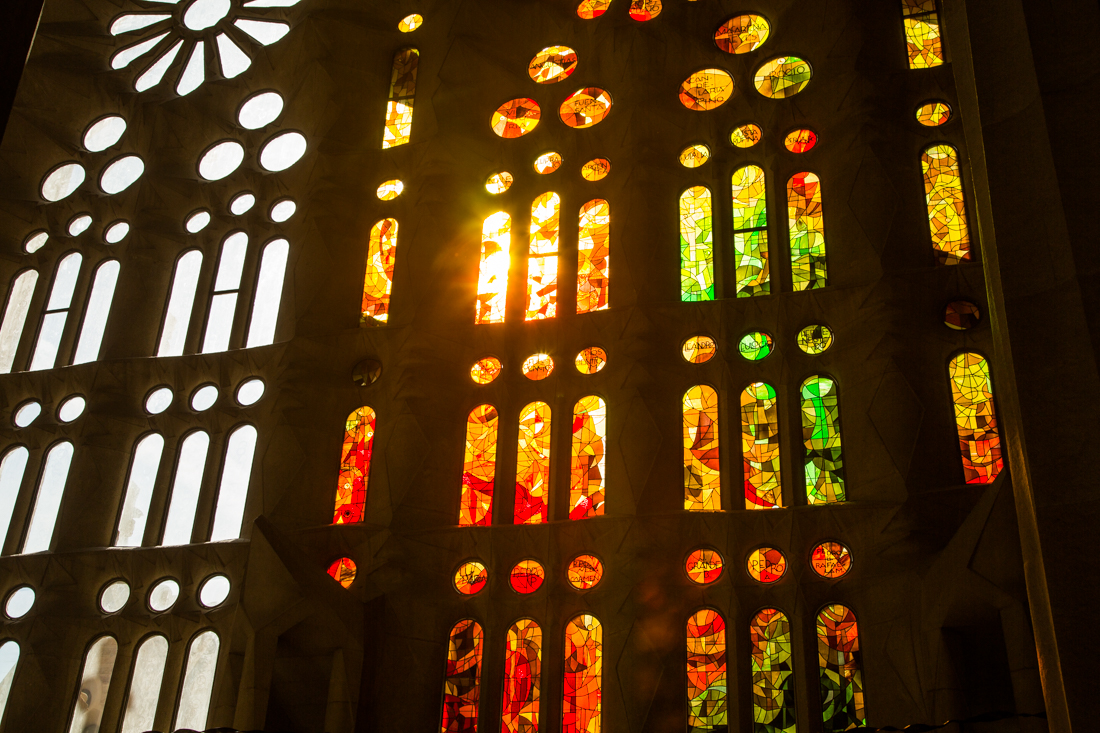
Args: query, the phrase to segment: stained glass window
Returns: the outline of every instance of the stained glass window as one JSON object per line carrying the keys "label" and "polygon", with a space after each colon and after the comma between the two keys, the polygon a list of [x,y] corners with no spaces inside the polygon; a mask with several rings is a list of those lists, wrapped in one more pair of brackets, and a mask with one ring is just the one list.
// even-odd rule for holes
{"label": "stained glass window", "polygon": [[361,407],[350,414],[346,421],[335,505],[334,524],[356,523],[363,521],[376,421],[375,411],[369,407]]}
{"label": "stained glass window", "polygon": [[916,111],[916,119],[921,125],[929,127],[934,127],[942,125],[949,121],[951,114],[951,108],[946,102],[940,101],[933,101],[921,105]]}
{"label": "stained glass window", "polygon": [[477,733],[478,707],[480,695],[480,679],[484,637],[481,625],[471,619],[464,619],[456,624],[449,634],[447,659],[444,682],[441,733]]}
{"label": "stained glass window", "polygon": [[577,313],[585,313],[607,309],[609,305],[609,252],[610,208],[608,202],[602,199],[594,199],[581,206],[579,219],[577,294]]}
{"label": "stained glass window", "polygon": [[851,610],[839,604],[825,606],[818,614],[816,625],[823,722],[824,733],[837,733],[866,724],[857,620]]}
{"label": "stained glass window", "polygon": [[585,181],[595,182],[604,179],[609,173],[611,169],[611,164],[609,160],[605,158],[597,158],[587,162],[582,167],[581,174]]}
{"label": "stained glass window", "polygon": [[511,217],[501,210],[486,218],[483,224],[482,241],[475,323],[504,323],[508,275],[510,261]]}
{"label": "stained glass window", "polygon": [[818,137],[816,133],[809,129],[796,129],[787,134],[784,140],[784,146],[790,152],[797,154],[805,153],[813,149],[818,141]]}
{"label": "stained glass window", "polygon": [[689,618],[686,631],[687,660],[688,733],[709,733],[726,730],[729,714],[727,701],[726,646],[726,627],[722,615],[714,609],[704,607]]}
{"label": "stained glass window", "polygon": [[737,170],[732,177],[732,202],[737,298],[770,294],[770,281],[765,180],[764,171],[758,166],[750,165]]}
{"label": "stained glass window", "polygon": [[556,152],[547,152],[537,157],[533,165],[535,171],[540,174],[549,174],[554,172],[559,169],[562,163],[562,156]]}
{"label": "stained glass window", "polygon": [[228,350],[231,336],[231,331],[241,286],[243,268],[246,256],[249,239],[244,231],[230,233],[223,241],[218,262],[218,267],[208,312],[205,333],[202,345],[202,353],[222,352]]}
{"label": "stained glass window", "polygon": [[404,189],[404,183],[397,179],[390,179],[380,184],[376,192],[377,197],[383,201],[390,201],[400,196]]}
{"label": "stained glass window", "polygon": [[344,588],[349,588],[356,578],[357,572],[357,565],[349,558],[344,557],[338,559],[332,563],[328,569],[328,574]]}
{"label": "stained glass window", "polygon": [[538,125],[541,115],[541,109],[535,100],[528,98],[518,98],[509,101],[500,106],[493,114],[491,120],[491,126],[494,133],[503,138],[508,139],[517,138],[530,132]]}
{"label": "stained glass window", "polygon": [[772,59],[758,68],[754,74],[754,84],[759,93],[769,98],[782,99],[791,97],[803,90],[809,82],[812,76],[812,69],[808,62],[800,58],[791,56]]}
{"label": "stained glass window", "polygon": [[536,524],[546,522],[549,493],[551,420],[551,409],[545,402],[532,402],[524,407],[520,414],[518,442],[514,516],[514,524]]}
{"label": "stained glass window", "polygon": [[708,336],[694,336],[687,339],[682,345],[682,355],[684,359],[690,363],[699,364],[709,361],[715,354],[717,350],[717,345],[714,339]]}
{"label": "stained glass window", "polygon": [[488,579],[488,571],[484,564],[474,559],[461,564],[455,573],[453,580],[454,587],[461,595],[476,595],[486,586]]}
{"label": "stained glass window", "polygon": [[471,378],[478,384],[487,384],[492,382],[498,377],[502,370],[502,365],[499,359],[495,357],[486,357],[476,362],[471,369]]}
{"label": "stained glass window", "polygon": [[581,88],[567,97],[560,107],[559,116],[567,126],[577,129],[583,129],[591,127],[604,120],[609,113],[612,105],[612,99],[609,93],[602,89],[594,87]]}
{"label": "stained glass window", "polygon": [[390,299],[396,253],[398,226],[396,219],[388,218],[375,223],[370,233],[361,311],[361,322],[367,322],[369,318],[384,324],[388,319]]}
{"label": "stained glass window", "polygon": [[805,450],[804,461],[806,494],[808,504],[821,504],[842,502],[846,500],[844,472],[841,443],[839,405],[835,380],[822,376],[811,376],[801,384],[802,431]]}
{"label": "stained glass window", "polygon": [[961,353],[951,360],[949,369],[957,428],[965,478],[967,483],[991,483],[999,474],[1003,466],[1001,451],[1001,442],[994,405],[989,366],[985,358],[975,353]]}
{"label": "stained glass window", "polygon": [[685,572],[693,583],[704,585],[714,582],[720,578],[723,570],[723,559],[717,551],[705,548],[692,551],[685,562]]}
{"label": "stained glass window", "polygon": [[944,64],[944,57],[941,42],[940,22],[936,10],[935,0],[902,0],[902,12],[910,69],[929,68]]}
{"label": "stained glass window", "polygon": [[466,428],[464,464],[459,515],[459,526],[488,526],[492,520],[492,504],[495,476],[498,429],[498,412],[493,406],[485,404],[475,407],[469,414]]}
{"label": "stained glass window", "polygon": [[600,371],[606,366],[607,360],[607,354],[605,350],[599,347],[589,347],[581,351],[577,356],[575,360],[575,365],[578,371],[583,374],[594,374]]}
{"label": "stained glass window", "polygon": [[555,193],[549,192],[539,196],[532,205],[531,213],[528,267],[526,320],[539,320],[556,316],[560,197]]}
{"label": "stained glass window", "polygon": [[967,300],[960,300],[949,303],[945,308],[944,322],[951,330],[967,330],[977,325],[981,319],[980,311],[977,305]]}
{"label": "stained glass window", "polygon": [[679,156],[679,161],[681,165],[687,168],[696,168],[706,163],[709,159],[711,154],[708,146],[704,144],[694,144],[682,150]]}
{"label": "stained glass window", "polygon": [[716,43],[721,50],[733,54],[741,54],[748,53],[757,49],[768,39],[770,32],[770,25],[766,19],[758,15],[747,14],[731,18],[723,23],[716,32],[714,38]]}
{"label": "stained glass window", "polygon": [[566,46],[550,46],[539,51],[528,65],[528,72],[531,79],[537,83],[544,84],[549,84],[563,81],[575,71],[577,64],[577,54],[573,49]]}
{"label": "stained glass window", "polygon": [[832,330],[828,327],[823,325],[812,325],[801,329],[797,337],[797,343],[800,349],[804,352],[811,355],[816,355],[821,353],[828,349],[832,344],[833,338]]}
{"label": "stained glass window", "polygon": [[762,138],[762,131],[760,127],[751,123],[747,123],[734,128],[731,132],[730,139],[732,144],[739,148],[749,148],[755,146]]}
{"label": "stained glass window", "polygon": [[520,561],[512,568],[509,578],[512,588],[517,592],[523,594],[529,594],[538,590],[544,582],[545,576],[545,571],[541,564],[535,560],[528,559]]}
{"label": "stained glass window", "polygon": [[527,358],[522,365],[521,370],[524,376],[533,381],[539,381],[548,377],[553,371],[554,367],[554,363],[552,359],[548,354],[542,353],[538,353]]}
{"label": "stained glass window", "polygon": [[602,562],[594,555],[583,554],[572,559],[567,569],[567,581],[575,588],[579,590],[587,590],[596,586],[602,578],[603,574]]}
{"label": "stained glass window", "polygon": [[410,139],[419,52],[414,48],[406,48],[395,53],[382,147],[386,149],[408,143]]}
{"label": "stained glass window", "polygon": [[738,347],[739,354],[748,361],[757,361],[762,360],[771,354],[773,349],[773,340],[770,334],[756,331],[745,334],[739,342]]}
{"label": "stained glass window", "polygon": [[604,14],[611,4],[611,0],[582,0],[577,8],[577,15],[583,19],[593,19]]}
{"label": "stained glass window", "polygon": [[583,614],[572,619],[566,627],[564,656],[565,664],[563,695],[563,712],[562,733],[601,733],[602,684],[602,626],[595,616]]}
{"label": "stained glass window", "polygon": [[540,702],[542,630],[532,619],[520,619],[508,630],[505,664],[503,698],[501,718],[501,733],[537,733],[539,725]]}
{"label": "stained glass window", "polygon": [[776,392],[769,384],[758,382],[750,385],[741,393],[741,420],[746,509],[778,508],[783,506],[782,500],[780,474],[778,409]]}
{"label": "stained glass window", "polygon": [[790,624],[785,614],[775,608],[764,608],[755,615],[750,624],[754,733],[795,733],[796,727],[792,649]]}
{"label": "stained glass window", "polygon": [[713,233],[711,192],[704,186],[695,186],[683,192],[679,200],[681,264],[681,301],[688,302],[713,300],[715,296],[714,286]]}
{"label": "stained glass window", "polygon": [[721,485],[719,459],[718,394],[711,386],[699,385],[689,389],[683,397],[684,491],[684,509],[690,511],[721,511]]}
{"label": "stained glass window", "polygon": [[651,20],[659,15],[662,9],[662,5],[661,0],[632,0],[628,10],[629,17],[635,20],[644,22],[645,21]]}
{"label": "stained glass window", "polygon": [[779,549],[771,547],[759,547],[751,552],[747,562],[747,567],[750,577],[761,583],[768,584],[774,583],[781,579],[787,568],[787,562],[785,557]]}
{"label": "stained glass window", "polygon": [[922,169],[924,178],[929,221],[934,251],[939,264],[953,265],[971,258],[970,244],[964,195],[959,167],[957,150],[950,145],[940,144],[927,148],[922,155]]}
{"label": "stained glass window", "polygon": [[402,19],[399,23],[398,27],[400,32],[412,32],[421,26],[423,22],[423,17],[419,14],[411,14]]}
{"label": "stained glass window", "polygon": [[851,555],[847,547],[838,542],[828,541],[818,544],[813,550],[811,556],[811,566],[816,574],[828,579],[836,579],[842,577],[850,570],[852,561]]}
{"label": "stained glass window", "polygon": [[606,405],[597,395],[580,398],[573,410],[570,503],[569,519],[575,520],[604,515],[605,505]]}
{"label": "stained glass window", "polygon": [[714,109],[720,106],[730,99],[735,93],[735,83],[733,77],[727,72],[721,69],[711,68],[698,71],[692,74],[680,85],[679,98],[682,104],[689,109],[695,111],[706,111]]}
{"label": "stained glass window", "polygon": [[486,190],[491,194],[496,195],[503,193],[511,187],[514,179],[512,175],[506,171],[501,171],[490,175],[487,179],[485,185]]}

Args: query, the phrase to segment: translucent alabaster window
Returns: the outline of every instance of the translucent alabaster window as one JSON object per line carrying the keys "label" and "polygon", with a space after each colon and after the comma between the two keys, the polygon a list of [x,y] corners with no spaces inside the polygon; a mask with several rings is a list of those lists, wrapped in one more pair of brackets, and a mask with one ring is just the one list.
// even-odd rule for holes
{"label": "translucent alabaster window", "polygon": [[147,598],[147,602],[149,609],[156,613],[162,613],[172,608],[178,599],[180,594],[180,587],[178,582],[172,578],[166,578],[157,582],[152,588]]}
{"label": "translucent alabaster window", "polygon": [[237,216],[242,215],[252,209],[256,202],[256,198],[254,194],[248,192],[244,192],[235,196],[230,202],[229,209],[232,214]]}
{"label": "translucent alabaster window", "polygon": [[125,707],[122,713],[121,733],[142,733],[153,728],[163,680],[169,647],[167,639],[161,635],[154,635],[147,638],[138,646]]}
{"label": "translucent alabaster window", "polygon": [[86,231],[91,225],[93,221],[91,216],[87,214],[78,214],[72,218],[68,224],[67,229],[69,236],[76,237]]}
{"label": "translucent alabaster window", "polygon": [[102,612],[106,614],[113,614],[122,610],[130,598],[131,592],[130,585],[125,581],[120,579],[110,582],[102,591],[99,598],[99,607]]}
{"label": "translucent alabaster window", "polygon": [[483,228],[475,322],[479,324],[504,322],[508,276],[510,263],[511,217],[503,211],[499,211],[486,218],[483,223]]}
{"label": "translucent alabaster window", "polygon": [[219,488],[210,541],[234,539],[240,537],[257,439],[257,429],[250,425],[243,425],[232,432],[228,440]]}
{"label": "translucent alabaster window", "polygon": [[19,619],[25,616],[33,608],[36,597],[35,591],[29,586],[25,585],[17,588],[8,595],[4,604],[4,613],[10,619]]}
{"label": "translucent alabaster window", "polygon": [[116,260],[108,260],[100,265],[95,272],[92,287],[80,332],[73,364],[81,364],[95,361],[98,357],[120,270],[120,263]]}
{"label": "translucent alabaster window", "polygon": [[140,439],[135,446],[121,511],[113,545],[117,547],[141,547],[148,518],[149,509],[161,461],[165,441],[159,433],[151,433]]}
{"label": "translucent alabaster window", "polygon": [[13,282],[0,325],[0,373],[10,373],[12,368],[35,288],[38,278],[38,272],[34,270],[26,270],[18,275]]}
{"label": "translucent alabaster window", "polygon": [[118,221],[112,223],[105,228],[103,235],[104,241],[108,244],[116,244],[120,242],[129,234],[130,228],[130,224],[125,221]]}
{"label": "translucent alabaster window", "polygon": [[193,250],[186,253],[178,259],[176,265],[156,356],[178,356],[183,354],[203,257],[201,251]]}
{"label": "translucent alabaster window", "polygon": [[230,234],[223,242],[211,299],[202,349],[202,353],[216,353],[228,350],[248,244],[248,235],[241,231]]}
{"label": "translucent alabaster window", "polygon": [[52,446],[47,452],[44,462],[44,467],[36,494],[29,527],[21,552],[26,554],[49,550],[74,451],[73,443],[63,441]]}
{"label": "translucent alabaster window", "polygon": [[29,368],[30,371],[49,369],[55,366],[58,352],[71,305],[83,257],[79,253],[73,252],[64,257],[58,265],[49,299],[46,305],[34,351]]}
{"label": "translucent alabaster window", "polygon": [[214,405],[219,395],[219,391],[216,385],[208,383],[201,386],[194,390],[191,396],[190,403],[191,408],[196,412],[204,412]]}
{"label": "translucent alabaster window", "polygon": [[20,647],[15,641],[9,640],[0,645],[0,724],[2,724],[11,688],[17,668],[20,652]]}
{"label": "translucent alabaster window", "polygon": [[118,648],[117,640],[110,636],[103,636],[94,642],[86,654],[77,689],[77,697],[70,720],[69,733],[98,733],[112,679]]}
{"label": "translucent alabaster window", "polygon": [[208,714],[214,682],[220,643],[218,635],[213,630],[207,630],[196,636],[189,645],[186,665],[181,685],[181,691],[173,729],[186,728],[201,730],[206,728]]}
{"label": "translucent alabaster window", "polygon": [[272,221],[279,223],[287,221],[295,214],[297,206],[293,199],[286,198],[278,201],[273,204],[270,210],[269,215]]}
{"label": "translucent alabaster window", "polygon": [[272,344],[274,340],[289,251],[289,243],[284,239],[277,239],[268,243],[263,249],[254,297],[246,344],[248,348]]}
{"label": "translucent alabaster window", "polygon": [[194,521],[210,440],[209,435],[202,431],[196,431],[189,434],[182,442],[173,480],[163,538],[161,545],[166,546],[190,544]]}
{"label": "translucent alabaster window", "polygon": [[7,451],[0,460],[0,548],[2,548],[9,532],[14,506],[19,494],[29,456],[28,448],[22,446],[18,446]]}

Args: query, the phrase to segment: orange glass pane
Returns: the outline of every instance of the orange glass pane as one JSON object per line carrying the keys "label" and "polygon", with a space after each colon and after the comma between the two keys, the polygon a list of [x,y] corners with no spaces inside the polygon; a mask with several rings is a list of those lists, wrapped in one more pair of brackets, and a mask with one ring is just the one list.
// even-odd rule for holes
{"label": "orange glass pane", "polygon": [[965,200],[961,180],[957,150],[949,145],[941,144],[928,147],[922,155],[922,168],[924,177],[929,224],[935,256],[938,264],[953,265],[972,258],[967,221]]}
{"label": "orange glass pane", "polygon": [[689,579],[693,582],[702,585],[714,582],[720,578],[723,570],[723,559],[717,551],[705,548],[700,548],[690,553],[685,564],[685,569]]}
{"label": "orange glass pane", "polygon": [[679,97],[682,104],[689,109],[696,111],[705,111],[714,109],[722,105],[732,97],[735,91],[735,84],[731,75],[726,71],[714,68],[697,71],[687,78],[680,86]]}
{"label": "orange glass pane", "polygon": [[462,480],[459,521],[459,526],[488,526],[492,520],[492,502],[495,478],[498,429],[498,413],[494,407],[486,404],[474,408],[468,416],[465,441],[465,456]]}
{"label": "orange glass pane", "polygon": [[788,151],[798,154],[807,152],[815,146],[818,140],[816,133],[808,129],[797,129],[787,134],[784,140],[784,145]]}
{"label": "orange glass pane", "polygon": [[718,393],[711,387],[704,384],[689,389],[683,396],[684,509],[688,511],[721,511],[721,486],[719,464]]}
{"label": "orange glass pane", "polygon": [[388,318],[397,243],[398,223],[395,219],[387,218],[376,223],[371,230],[369,240],[361,309],[361,322],[367,322],[369,318],[380,323],[386,323]]}
{"label": "orange glass pane", "polygon": [[567,569],[567,578],[570,585],[580,590],[586,590],[592,588],[598,584],[602,578],[603,574],[602,562],[593,555],[584,554],[576,557],[571,561]]}
{"label": "orange glass pane", "polygon": [[758,15],[747,14],[731,18],[723,23],[716,32],[714,37],[716,43],[721,50],[733,54],[743,54],[756,50],[768,39],[770,32],[770,26],[767,20]]}
{"label": "orange glass pane", "polygon": [[540,714],[541,662],[542,631],[538,624],[530,619],[520,619],[509,630],[507,639],[501,722],[501,733],[537,733]]}
{"label": "orange glass pane", "polygon": [[362,407],[350,414],[346,421],[335,505],[333,524],[357,523],[363,520],[376,419],[375,412],[369,407]]}
{"label": "orange glass pane", "polygon": [[607,309],[609,305],[609,254],[610,208],[608,202],[602,199],[593,199],[580,208],[579,221],[577,296],[577,313],[585,313]]}
{"label": "orange glass pane", "polygon": [[510,584],[515,591],[522,594],[528,594],[533,593],[539,589],[545,580],[545,572],[541,564],[535,560],[522,560],[514,566],[510,574]]}
{"label": "orange glass pane", "polygon": [[510,188],[514,180],[512,175],[506,171],[494,173],[489,176],[485,185],[486,190],[491,194],[495,195],[503,193]]}
{"label": "orange glass pane", "polygon": [[577,402],[573,410],[570,503],[569,519],[578,520],[604,514],[605,493],[606,409],[604,401],[596,396],[586,396]]}
{"label": "orange glass pane", "polygon": [[813,549],[811,557],[811,566],[816,573],[824,578],[833,579],[839,578],[846,574],[851,568],[851,556],[847,547],[838,542],[822,542]]}
{"label": "orange glass pane", "polygon": [[517,98],[503,104],[493,113],[491,120],[491,126],[495,134],[506,139],[518,138],[532,131],[538,124],[541,114],[541,109],[535,100],[528,98]]}
{"label": "orange glass pane", "polygon": [[488,575],[486,567],[480,561],[469,561],[464,563],[456,570],[453,580],[455,589],[462,595],[476,595],[486,586]]}
{"label": "orange glass pane", "polygon": [[514,524],[534,524],[547,522],[547,507],[550,479],[551,409],[545,402],[537,401],[526,405],[520,413],[518,441],[514,518]]}
{"label": "orange glass pane", "polygon": [[566,46],[551,46],[541,50],[531,61],[528,66],[528,72],[531,79],[540,84],[548,84],[562,81],[567,78],[575,71],[577,64],[577,55],[574,50]]}
{"label": "orange glass pane", "polygon": [[527,285],[527,302],[525,320],[540,320],[556,316],[560,198],[556,193],[549,192],[539,196],[532,205],[531,211]]}
{"label": "orange glass pane", "polygon": [[783,554],[779,549],[768,547],[759,547],[750,554],[747,564],[749,574],[754,580],[766,584],[770,584],[779,580],[786,571],[787,563]]}
{"label": "orange glass pane", "polygon": [[593,374],[603,369],[606,364],[607,358],[606,352],[601,347],[590,347],[581,351],[577,356],[575,360],[576,369],[583,374]]}
{"label": "orange glass pane", "polygon": [[992,483],[1003,468],[1001,444],[988,363],[985,358],[975,353],[961,353],[951,360],[949,369],[957,430],[966,483]]}
{"label": "orange glass pane", "polygon": [[741,420],[745,499],[746,509],[782,508],[780,470],[778,408],[775,390],[764,382],[757,382],[746,388],[741,395]]}
{"label": "orange glass pane", "polygon": [[602,626],[594,616],[583,614],[571,620],[565,630],[565,669],[563,691],[563,704],[562,733],[601,733],[602,688]]}
{"label": "orange glass pane", "polygon": [[510,263],[511,219],[509,215],[502,211],[493,214],[486,218],[483,224],[482,243],[475,320],[476,324],[504,322],[505,313],[508,273]]}
{"label": "orange glass pane", "polygon": [[562,165],[562,159],[561,155],[555,152],[549,152],[539,156],[535,161],[533,165],[536,172],[540,174],[547,174],[555,172]]}
{"label": "orange glass pane", "polygon": [[711,154],[708,146],[701,144],[695,144],[684,149],[679,156],[679,161],[681,165],[687,168],[696,168],[701,166],[709,160]]}
{"label": "orange glass pane", "polygon": [[594,87],[589,87],[578,90],[565,99],[559,110],[559,114],[562,120],[567,126],[578,129],[582,129],[594,126],[607,117],[612,105],[611,95],[605,90]]}
{"label": "orange glass pane", "polygon": [[689,337],[682,345],[682,354],[684,359],[689,362],[695,364],[700,364],[708,361],[715,355],[717,348],[715,340],[708,336],[700,336]]}
{"label": "orange glass pane", "polygon": [[610,161],[604,158],[596,158],[586,163],[582,166],[581,173],[582,177],[588,181],[593,182],[601,180],[607,176],[611,169],[611,165]]}
{"label": "orange glass pane", "polygon": [[946,102],[938,101],[922,104],[916,111],[916,119],[922,126],[934,127],[942,125],[949,121],[951,114],[951,108]]}
{"label": "orange glass pane", "polygon": [[344,557],[339,559],[332,563],[327,572],[332,577],[345,588],[349,588],[356,578],[357,570],[356,564],[349,558]]}
{"label": "orange glass pane", "polygon": [[386,149],[408,143],[410,139],[419,55],[418,51],[412,47],[397,51],[394,58],[382,147]]}
{"label": "orange glass pane", "polygon": [[842,731],[864,726],[866,721],[857,620],[851,609],[839,604],[825,606],[818,614],[816,628],[818,640],[818,656],[824,729],[828,731]]}
{"label": "orange glass pane", "polygon": [[722,615],[714,609],[704,608],[692,615],[688,620],[686,633],[687,657],[688,730],[694,733],[701,733],[705,731],[723,731],[728,729],[729,716],[727,698],[727,669],[726,626]]}
{"label": "orange glass pane", "polygon": [[399,31],[407,33],[415,30],[421,26],[423,22],[423,17],[419,14],[411,14],[402,19],[399,23],[398,27]]}
{"label": "orange glass pane", "polygon": [[480,625],[472,619],[465,619],[457,623],[449,633],[448,652],[443,693],[443,707],[441,719],[441,733],[473,733],[477,730],[481,664],[483,655],[484,634]]}
{"label": "orange glass pane", "polygon": [[578,6],[576,11],[578,16],[583,19],[594,19],[604,14],[610,6],[612,0],[583,0]]}
{"label": "orange glass pane", "polygon": [[661,0],[632,0],[628,12],[630,18],[637,21],[648,21],[658,16],[662,10],[662,5]]}
{"label": "orange glass pane", "polygon": [[524,376],[534,381],[539,381],[549,376],[552,372],[554,368],[554,362],[548,354],[540,353],[528,357],[524,362],[521,369]]}
{"label": "orange glass pane", "polygon": [[471,377],[477,384],[487,384],[492,382],[498,377],[502,370],[502,365],[499,359],[495,357],[486,357],[475,363],[471,369]]}
{"label": "orange glass pane", "polygon": [[731,131],[731,143],[739,148],[750,148],[757,144],[762,138],[762,131],[760,127],[752,123],[748,123],[738,127]]}

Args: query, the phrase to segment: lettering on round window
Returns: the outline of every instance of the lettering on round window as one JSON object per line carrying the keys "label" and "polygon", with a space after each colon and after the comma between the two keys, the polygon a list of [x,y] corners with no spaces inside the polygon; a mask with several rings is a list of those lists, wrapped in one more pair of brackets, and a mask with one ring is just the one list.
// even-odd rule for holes
{"label": "lettering on round window", "polygon": [[515,591],[522,594],[528,594],[533,593],[539,589],[545,580],[545,572],[541,564],[535,560],[521,560],[514,566],[510,574],[510,584]]}
{"label": "lettering on round window", "polygon": [[576,557],[571,561],[567,569],[567,578],[570,585],[579,590],[589,590],[598,584],[602,578],[603,574],[602,562],[593,555],[584,554]]}
{"label": "lettering on round window", "polygon": [[474,595],[480,592],[486,585],[488,578],[487,568],[479,561],[469,561],[462,564],[455,573],[453,582],[456,590],[462,595]]}
{"label": "lettering on round window", "polygon": [[769,584],[777,582],[785,573],[787,566],[786,560],[782,552],[776,548],[766,547],[759,547],[750,554],[747,564],[749,576],[760,583]]}
{"label": "lettering on round window", "polygon": [[697,584],[704,585],[717,581],[723,572],[723,559],[717,551],[704,548],[700,548],[690,553],[685,564],[685,570],[690,580]]}

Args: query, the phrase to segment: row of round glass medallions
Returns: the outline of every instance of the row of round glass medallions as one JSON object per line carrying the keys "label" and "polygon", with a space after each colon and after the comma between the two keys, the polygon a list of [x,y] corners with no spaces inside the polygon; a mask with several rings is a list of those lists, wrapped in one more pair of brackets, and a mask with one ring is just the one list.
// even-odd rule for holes
{"label": "row of round glass medallions", "polygon": [[[146,597],[146,609],[154,613],[168,612],[176,603],[180,595],[180,584],[175,578],[162,578],[153,585]],[[206,577],[199,586],[197,597],[200,606],[206,609],[213,609],[223,604],[228,597],[232,584],[226,575],[219,573]],[[102,614],[111,615],[121,612],[131,598],[130,584],[121,579],[115,579],[104,586],[99,593],[97,604]],[[28,585],[22,585],[9,592],[4,601],[4,612],[7,619],[14,620],[24,617],[33,607],[36,597],[34,589]]]}

